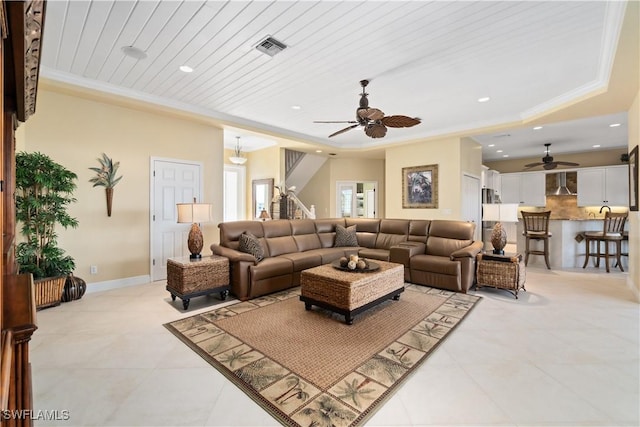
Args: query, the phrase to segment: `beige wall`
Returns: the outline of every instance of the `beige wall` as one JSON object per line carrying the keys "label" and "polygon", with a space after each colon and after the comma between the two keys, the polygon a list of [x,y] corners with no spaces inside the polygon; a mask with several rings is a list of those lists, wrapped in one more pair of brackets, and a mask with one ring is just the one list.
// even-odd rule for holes
{"label": "beige wall", "polygon": [[[458,138],[445,139],[418,143],[386,149],[386,170],[385,174],[386,190],[386,218],[443,219],[462,219],[461,205],[462,172],[468,172],[479,177],[481,168],[481,159],[475,155],[477,163],[475,168],[465,160],[461,160],[462,154],[470,151],[475,154],[474,148],[469,143],[464,143]],[[402,168],[432,164],[438,164],[438,209],[402,209]],[[476,169],[467,171],[462,169],[461,163],[465,163],[465,168]]]}
{"label": "beige wall", "polygon": [[[153,113],[41,89],[38,94],[37,112],[18,134],[18,149],[43,152],[78,175],[76,197],[78,201],[69,208],[70,214],[79,220],[78,229],[59,230],[59,243],[76,261],[76,274],[89,282],[98,282],[146,275],[150,273],[150,157],[156,157],[201,162],[203,166],[203,200],[213,204],[213,223],[203,224],[205,251],[209,252],[208,245],[218,240],[217,224],[222,218],[222,195],[223,163],[222,130],[216,127],[167,115]],[[106,215],[105,190],[100,187],[93,188],[89,180],[95,174],[87,168],[99,165],[96,159],[104,152],[121,164],[120,169],[123,179],[115,188],[112,217]],[[89,265],[98,265],[98,275],[89,275]]]}
{"label": "beige wall", "polygon": [[330,212],[331,182],[331,159],[328,159],[320,168],[309,181],[298,195],[299,199],[308,207],[315,206],[317,218],[328,218],[335,217],[335,214]]}
{"label": "beige wall", "polygon": [[354,181],[358,182],[371,181],[378,182],[378,207],[376,215],[380,218],[385,218],[385,194],[384,187],[385,171],[385,161],[380,159],[361,159],[355,158],[330,158],[318,171],[298,195],[301,201],[308,207],[315,205],[317,218],[336,218],[336,182],[341,181]]}
{"label": "beige wall", "polygon": [[247,168],[247,214],[246,218],[251,218],[252,214],[252,180],[274,178],[274,185],[280,185],[281,168],[284,149],[275,146],[251,152],[247,154],[248,160],[246,164]]}
{"label": "beige wall", "polygon": [[[640,211],[631,211],[629,215],[629,272],[628,279],[638,301],[640,301]],[[629,136],[628,143],[629,151],[640,144],[640,91],[639,91],[628,113],[628,128]],[[636,183],[640,177],[636,175]]]}
{"label": "beige wall", "polygon": [[480,179],[482,172],[482,146],[470,138],[461,138],[461,156],[460,161],[461,171]]}

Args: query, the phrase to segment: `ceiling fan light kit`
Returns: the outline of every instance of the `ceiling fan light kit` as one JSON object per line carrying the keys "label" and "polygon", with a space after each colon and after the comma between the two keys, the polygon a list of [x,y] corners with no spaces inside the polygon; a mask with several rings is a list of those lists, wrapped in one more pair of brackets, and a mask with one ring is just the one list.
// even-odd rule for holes
{"label": "ceiling fan light kit", "polygon": [[366,135],[372,138],[381,138],[385,136],[387,132],[387,127],[401,128],[402,127],[411,127],[421,123],[421,119],[400,115],[387,116],[379,109],[369,107],[368,98],[365,89],[369,82],[368,80],[359,81],[363,90],[360,96],[359,108],[356,111],[356,121],[314,121],[314,123],[347,123],[351,125],[331,134],[329,138],[333,137],[348,131],[357,127],[362,126]]}

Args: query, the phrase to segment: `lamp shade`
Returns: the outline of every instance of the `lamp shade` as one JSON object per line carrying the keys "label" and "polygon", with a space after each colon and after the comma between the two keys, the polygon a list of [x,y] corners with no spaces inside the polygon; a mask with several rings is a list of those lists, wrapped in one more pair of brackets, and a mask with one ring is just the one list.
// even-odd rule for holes
{"label": "lamp shade", "polygon": [[262,209],[260,214],[259,218],[263,220],[263,221],[270,218],[269,213],[265,210],[267,209]]}
{"label": "lamp shade", "polygon": [[181,203],[177,204],[178,212],[178,223],[196,223],[209,222],[211,219],[211,204],[199,203]]}

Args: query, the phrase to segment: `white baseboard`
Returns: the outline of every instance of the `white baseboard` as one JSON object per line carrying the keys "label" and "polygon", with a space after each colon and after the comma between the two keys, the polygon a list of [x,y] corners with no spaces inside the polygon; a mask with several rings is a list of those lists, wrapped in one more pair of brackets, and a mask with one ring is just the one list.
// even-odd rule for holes
{"label": "white baseboard", "polygon": [[137,276],[100,282],[88,283],[86,292],[87,294],[92,293],[105,291],[144,284],[150,283],[151,280],[150,275],[144,275],[140,276]]}

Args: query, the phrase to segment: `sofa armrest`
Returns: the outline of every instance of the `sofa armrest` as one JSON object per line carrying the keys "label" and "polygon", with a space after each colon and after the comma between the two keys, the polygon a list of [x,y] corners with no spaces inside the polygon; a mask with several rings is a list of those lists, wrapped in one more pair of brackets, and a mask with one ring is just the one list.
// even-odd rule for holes
{"label": "sofa armrest", "polygon": [[450,258],[452,260],[459,258],[475,258],[478,253],[480,253],[484,245],[482,241],[475,241],[470,245],[466,247],[461,248],[451,253]]}
{"label": "sofa armrest", "polygon": [[230,262],[238,262],[242,261],[254,263],[252,264],[257,264],[255,257],[253,255],[222,246],[218,244],[212,244],[210,248],[214,254],[228,258]]}
{"label": "sofa armrest", "polygon": [[393,246],[390,248],[389,259],[390,262],[402,264],[407,268],[409,268],[409,262],[410,258],[416,255],[420,254],[424,254],[426,249],[426,244],[419,242],[403,242]]}

